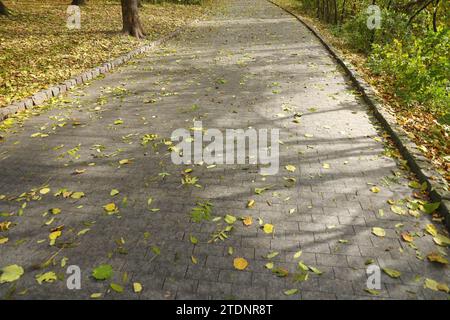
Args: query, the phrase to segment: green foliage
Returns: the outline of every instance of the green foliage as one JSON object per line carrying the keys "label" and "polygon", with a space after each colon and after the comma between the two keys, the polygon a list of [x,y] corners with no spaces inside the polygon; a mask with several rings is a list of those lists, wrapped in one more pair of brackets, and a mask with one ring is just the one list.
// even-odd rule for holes
{"label": "green foliage", "polygon": [[103,264],[105,265],[100,265],[94,269],[93,268],[92,275],[96,280],[103,280],[108,279],[112,276],[113,272],[112,266],[108,264]]}
{"label": "green foliage", "polygon": [[351,19],[346,20],[345,23],[334,29],[334,34],[343,38],[349,47],[366,54],[370,52],[373,44],[383,45],[391,42],[393,39],[403,37],[407,28],[407,23],[408,19],[406,15],[397,13],[384,9],[381,14],[382,20],[381,29],[370,30],[367,26],[367,22],[369,15],[364,11],[357,14]]}
{"label": "green foliage", "polygon": [[374,44],[372,53],[369,56],[368,64],[375,73],[386,75],[392,79],[392,83],[398,96],[409,105],[417,103],[426,106],[429,111],[438,116],[441,117],[450,112],[450,102],[448,88],[450,84],[449,76],[450,72],[450,29],[436,31],[428,31],[422,36],[411,35],[401,40],[395,39],[391,42],[387,44]]}
{"label": "green foliage", "polygon": [[375,34],[374,30],[369,30],[366,25],[367,17],[366,13],[360,13],[352,19],[348,20],[342,26],[335,29],[334,34],[343,38],[348,46],[358,51],[366,53],[370,50]]}
{"label": "green foliage", "polygon": [[194,223],[195,222],[200,222],[204,220],[211,220],[212,207],[213,207],[211,203],[208,201],[204,201],[206,202],[198,202],[196,207],[193,208],[191,212],[191,217]]}
{"label": "green foliage", "polygon": [[367,26],[369,18],[368,7],[374,3],[372,0],[331,0],[327,1],[305,0],[292,0],[293,6],[299,6],[302,11],[321,20],[329,25],[334,35],[344,41],[345,46],[368,57],[368,66],[374,74],[383,75],[390,87],[401,100],[406,107],[413,107],[420,106],[421,110],[429,112],[435,116],[441,124],[450,124],[450,105],[449,88],[450,68],[449,70],[450,45],[449,41],[450,17],[449,3],[444,1],[418,1],[400,0],[396,1],[384,0],[375,1],[381,12],[381,24],[379,29],[370,30]]}

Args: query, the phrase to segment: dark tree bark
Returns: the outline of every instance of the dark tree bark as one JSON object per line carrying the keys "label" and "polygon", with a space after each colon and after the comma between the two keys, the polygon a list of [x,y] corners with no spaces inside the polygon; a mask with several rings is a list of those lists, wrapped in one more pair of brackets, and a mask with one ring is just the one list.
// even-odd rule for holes
{"label": "dark tree bark", "polygon": [[126,34],[130,35],[139,39],[145,38],[145,33],[141,24],[139,17],[138,0],[121,0],[122,9],[123,29],[122,31]]}
{"label": "dark tree bark", "polygon": [[425,2],[423,6],[412,15],[408,21],[407,25],[410,25],[416,16],[419,14],[431,4],[435,1],[433,0],[427,0],[429,1]]}
{"label": "dark tree bark", "polygon": [[329,4],[330,6],[329,0],[325,0],[324,3],[325,1],[325,21],[328,22],[329,22],[330,16],[330,9]]}
{"label": "dark tree bark", "polygon": [[333,4],[334,16],[334,24],[337,24],[338,22],[338,11],[337,0],[333,0]]}
{"label": "dark tree bark", "polygon": [[344,21],[345,14],[346,10],[345,11],[346,7],[345,8],[346,4],[346,0],[344,0],[342,6],[341,17],[342,18],[340,19],[342,24]]}
{"label": "dark tree bark", "polygon": [[317,14],[316,13],[318,19],[319,17],[320,19],[320,0],[316,0]]}
{"label": "dark tree bark", "polygon": [[437,29],[437,14],[440,0],[436,0],[435,7],[434,5],[433,18],[433,31],[435,32],[439,31]]}
{"label": "dark tree bark", "polygon": [[[376,31],[374,28],[371,33],[370,39],[370,43],[373,44],[375,41],[375,35]],[[376,0],[372,0],[372,5],[376,5]]]}
{"label": "dark tree bark", "polygon": [[78,6],[85,5],[86,1],[84,0],[73,0],[71,4],[72,5],[76,5]]}
{"label": "dark tree bark", "polygon": [[5,5],[0,1],[0,15],[8,15],[9,13],[9,12]]}

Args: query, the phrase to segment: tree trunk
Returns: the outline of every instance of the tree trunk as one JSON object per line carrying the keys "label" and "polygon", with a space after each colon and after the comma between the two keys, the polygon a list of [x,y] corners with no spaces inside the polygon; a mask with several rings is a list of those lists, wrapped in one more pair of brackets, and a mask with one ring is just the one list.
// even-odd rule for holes
{"label": "tree trunk", "polygon": [[333,4],[334,16],[334,24],[337,24],[338,22],[338,13],[337,0],[333,0]]}
{"label": "tree trunk", "polygon": [[0,1],[0,15],[8,15],[9,13],[5,5]]}
{"label": "tree trunk", "polygon": [[343,24],[345,15],[346,10],[345,12],[346,7],[345,9],[346,4],[346,0],[344,0],[342,5],[341,18],[341,24]]}
{"label": "tree trunk", "polygon": [[72,5],[76,5],[78,6],[85,5],[86,1],[85,3],[85,0],[73,0],[71,4]]}
{"label": "tree trunk", "polygon": [[436,1],[433,13],[433,31],[436,32],[438,31],[437,26],[437,14],[440,0],[436,0]]}
{"label": "tree trunk", "polygon": [[122,9],[123,29],[122,31],[126,34],[130,35],[139,39],[145,38],[145,34],[143,29],[139,18],[138,7],[138,0],[121,0]]}

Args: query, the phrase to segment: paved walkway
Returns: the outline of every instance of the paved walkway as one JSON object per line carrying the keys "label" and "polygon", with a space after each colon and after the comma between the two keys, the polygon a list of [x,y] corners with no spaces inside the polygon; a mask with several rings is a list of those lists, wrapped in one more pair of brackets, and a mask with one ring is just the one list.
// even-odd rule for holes
{"label": "paved walkway", "polygon": [[[42,298],[87,299],[96,292],[109,299],[357,299],[361,298],[446,299],[448,294],[423,288],[424,277],[448,283],[448,267],[416,258],[416,252],[425,257],[430,251],[448,253],[448,249],[436,246],[431,236],[422,230],[431,220],[423,213],[419,218],[392,213],[388,199],[398,201],[412,196],[407,173],[392,159],[382,155],[384,148],[378,126],[344,75],[318,41],[298,21],[264,0],[231,0],[225,13],[198,25],[167,45],[70,95],[64,105],[32,117],[0,144],[0,193],[7,197],[0,201],[0,212],[15,214],[9,217],[3,214],[0,220],[16,224],[0,235],[10,240],[0,246],[0,267],[16,263],[25,269],[25,273],[17,282],[0,284],[0,294],[19,299]],[[167,144],[159,143],[177,128],[192,128],[194,119],[201,119],[205,128],[280,128],[280,172],[274,176],[260,176],[255,165],[181,166],[172,164]],[[213,216],[253,217],[253,225],[246,227],[238,218],[227,240],[208,243],[214,233],[225,228],[223,219],[192,223],[190,213],[198,201],[211,201]],[[366,292],[366,262],[371,259],[377,265],[401,271],[401,277],[394,279],[382,273],[382,288],[378,297]],[[68,265],[78,265],[82,272],[82,290],[67,290],[65,281],[37,283],[36,275],[51,271],[63,278]],[[101,264],[110,264],[115,272],[110,280],[96,281],[91,276],[92,269]],[[310,271],[308,280],[301,282],[298,261],[321,270],[321,276]],[[182,172],[189,167],[201,187],[181,184]],[[245,271],[236,270],[233,265],[234,257],[243,257],[250,263]],[[267,234],[259,227],[258,218],[275,226],[275,234]],[[143,147],[140,138],[146,134],[158,134],[156,140]],[[400,233],[406,231],[414,234],[414,246],[402,240]],[[52,247],[49,243],[49,232],[63,229]],[[42,269],[36,267],[55,253],[54,263]],[[108,214],[102,206],[114,202],[119,211]],[[372,227],[384,228],[385,238],[372,235]],[[132,282],[140,282],[144,289],[138,294],[133,292]],[[110,289],[111,281],[124,287],[122,294]],[[69,192],[84,192],[84,197],[73,199]],[[300,292],[289,296],[283,292],[296,287]],[[268,186],[268,190],[257,196],[253,190]],[[40,190],[47,184],[51,191],[40,196]],[[66,197],[53,195],[61,189],[66,189]],[[290,273],[284,278],[273,272],[277,267],[280,275],[286,270]],[[285,165],[296,166],[295,172],[286,171]],[[274,264],[272,272],[264,266],[270,261]],[[252,208],[245,207],[250,199],[256,200]],[[370,192],[374,184],[379,187],[380,193]],[[60,267],[62,258],[68,258],[65,268]],[[266,259],[271,252],[279,252],[273,259]],[[48,211],[53,208],[61,209],[59,215]],[[111,189],[118,189],[119,194],[110,196]],[[294,259],[294,254],[301,250],[303,255]]]}

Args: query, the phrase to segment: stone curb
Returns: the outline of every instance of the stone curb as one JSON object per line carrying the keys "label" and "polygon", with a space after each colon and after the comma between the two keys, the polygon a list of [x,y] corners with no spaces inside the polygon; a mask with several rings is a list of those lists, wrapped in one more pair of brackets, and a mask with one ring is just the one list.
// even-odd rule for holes
{"label": "stone curb", "polygon": [[440,202],[439,212],[444,216],[447,228],[450,229],[450,192],[445,190],[445,185],[439,181],[443,181],[442,175],[437,172],[429,160],[423,156],[415,143],[411,141],[403,129],[398,125],[394,116],[387,111],[383,104],[382,100],[378,97],[373,89],[357,72],[353,65],[342,58],[332,46],[325,41],[318,31],[303,20],[301,17],[271,0],[266,0],[293,16],[317,37],[322,44],[345,71],[352,81],[354,85],[362,95],[365,101],[373,111],[377,119],[382,125],[384,129],[388,132],[402,155],[407,161],[410,168],[417,176],[422,183],[427,182],[431,198],[435,202]]}
{"label": "stone curb", "polygon": [[125,54],[86,71],[70,79],[66,80],[59,84],[50,86],[46,89],[40,91],[29,97],[0,108],[0,121],[4,120],[15,113],[41,105],[53,97],[57,97],[77,86],[86,83],[102,74],[106,74],[115,68],[127,62],[137,55],[147,52],[157,47],[171,39],[180,33],[184,29],[181,27],[173,32],[161,38],[146,45],[137,48]]}

